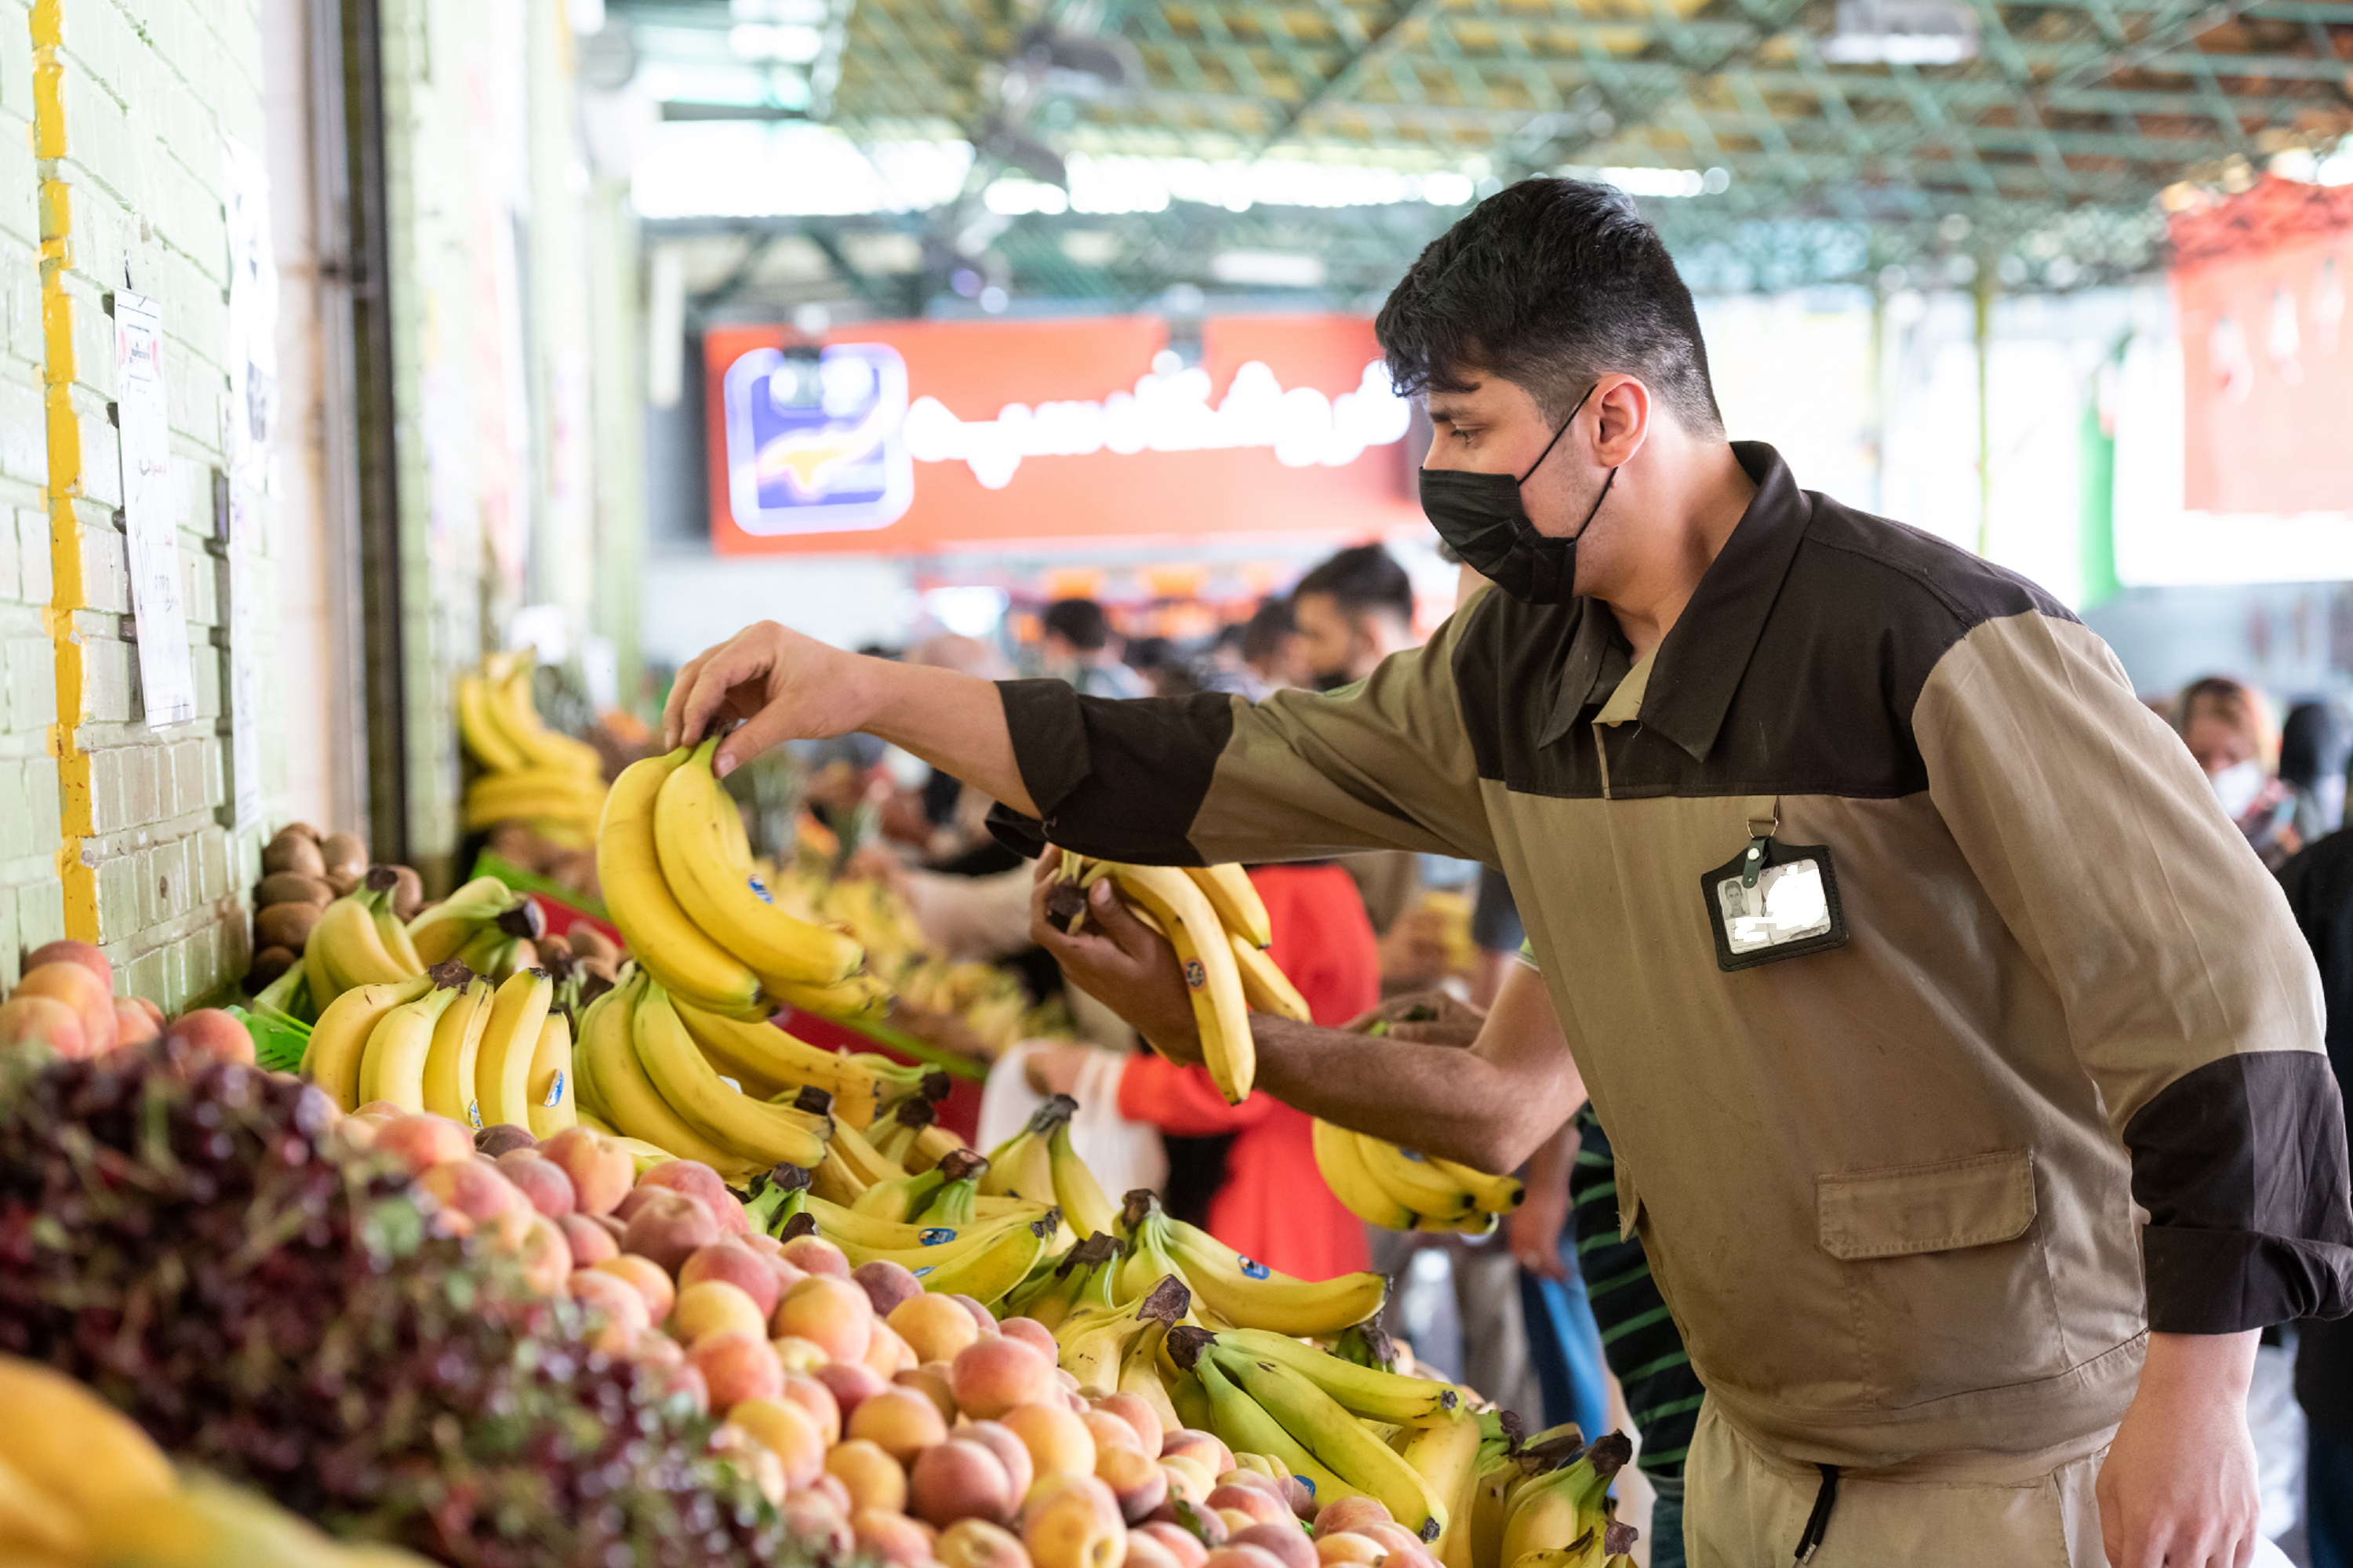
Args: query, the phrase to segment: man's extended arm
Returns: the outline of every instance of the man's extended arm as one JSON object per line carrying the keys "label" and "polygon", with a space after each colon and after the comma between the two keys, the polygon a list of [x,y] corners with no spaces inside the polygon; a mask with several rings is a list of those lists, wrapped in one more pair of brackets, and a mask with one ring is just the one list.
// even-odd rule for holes
{"label": "man's extended arm", "polygon": [[[1525,970],[1510,977],[1471,1049],[1357,1033],[1253,1013],[1259,1088],[1302,1110],[1345,1127],[1487,1171],[1512,1171],[1572,1113],[1584,1091],[1541,978]],[[1057,958],[1071,980],[1119,1012],[1164,1054],[1182,1063],[1200,1060],[1199,1040],[1179,968],[1169,945],[1130,914],[1103,880],[1091,895],[1085,927],[1074,937],[1047,920],[1043,902],[1056,851],[1041,860],[1032,910],[1032,935]]]}

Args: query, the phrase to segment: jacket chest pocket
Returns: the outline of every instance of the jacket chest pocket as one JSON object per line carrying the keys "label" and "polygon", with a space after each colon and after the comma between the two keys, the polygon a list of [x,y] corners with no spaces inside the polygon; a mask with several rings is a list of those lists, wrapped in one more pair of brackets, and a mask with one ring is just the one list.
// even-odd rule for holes
{"label": "jacket chest pocket", "polygon": [[1824,1175],[1817,1179],[1818,1240],[1820,1249],[1841,1265],[1850,1328],[1867,1383],[1880,1403],[1898,1406],[2055,1374],[2067,1365],[2048,1261],[2039,1227],[2033,1155],[2016,1149],[1929,1164]]}

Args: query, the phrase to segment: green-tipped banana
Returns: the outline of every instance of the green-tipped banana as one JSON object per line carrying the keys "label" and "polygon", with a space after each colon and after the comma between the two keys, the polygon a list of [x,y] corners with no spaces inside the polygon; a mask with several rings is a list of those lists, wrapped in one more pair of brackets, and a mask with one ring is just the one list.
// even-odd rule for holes
{"label": "green-tipped banana", "polygon": [[1383,1502],[1398,1523],[1427,1542],[1439,1540],[1447,1524],[1446,1507],[1427,1481],[1359,1420],[1307,1379],[1284,1365],[1219,1343],[1209,1346],[1205,1354],[1287,1432],[1347,1485]]}
{"label": "green-tipped banana", "polygon": [[[942,1158],[934,1169],[942,1179],[938,1188],[915,1218],[918,1224],[965,1228],[976,1223],[978,1190],[991,1168],[989,1161],[971,1150],[959,1150]],[[1050,1207],[1050,1191],[1045,1195]]]}
{"label": "green-tipped banana", "polygon": [[638,1065],[673,1111],[712,1142],[735,1152],[739,1159],[762,1169],[786,1163],[808,1168],[821,1162],[831,1129],[830,1119],[753,1099],[724,1084],[696,1047],[660,984],[649,982],[636,1006],[632,1022],[632,1042]]}
{"label": "green-tipped banana", "polygon": [[859,1214],[895,1224],[912,1224],[943,1185],[945,1178],[936,1166],[931,1170],[876,1182],[860,1193],[849,1207]]}
{"label": "green-tipped banana", "polygon": [[[1021,1283],[1044,1254],[1060,1219],[1050,1213],[1037,1220],[1019,1218],[973,1228],[933,1246],[906,1249],[868,1247],[837,1240],[852,1265],[888,1259],[910,1269],[934,1293],[967,1295],[987,1306],[995,1303]],[[819,1220],[819,1234],[824,1235],[824,1222]]]}
{"label": "green-tipped banana", "polygon": [[1350,1412],[1365,1419],[1407,1425],[1454,1412],[1461,1401],[1455,1387],[1433,1379],[1408,1376],[1356,1364],[1282,1334],[1254,1329],[1238,1329],[1219,1332],[1219,1344],[1281,1362],[1302,1374]]}
{"label": "green-tipped banana", "polygon": [[1210,1412],[1209,1430],[1233,1451],[1264,1454],[1276,1459],[1311,1489],[1319,1506],[1360,1492],[1344,1481],[1226,1374],[1210,1358],[1203,1355],[1193,1368],[1207,1396]]}
{"label": "green-tipped banana", "polygon": [[1386,1299],[1387,1281],[1377,1274],[1362,1272],[1314,1282],[1296,1279],[1239,1255],[1198,1228],[1163,1214],[1153,1193],[1131,1193],[1124,1220],[1132,1245],[1140,1232],[1148,1234],[1173,1260],[1196,1294],[1196,1309],[1207,1322],[1213,1318],[1229,1324],[1295,1335],[1330,1335],[1376,1316]]}

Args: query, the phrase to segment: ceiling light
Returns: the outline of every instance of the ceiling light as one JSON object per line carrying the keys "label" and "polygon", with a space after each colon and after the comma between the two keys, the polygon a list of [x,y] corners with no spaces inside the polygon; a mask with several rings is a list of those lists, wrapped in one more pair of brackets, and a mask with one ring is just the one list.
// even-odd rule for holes
{"label": "ceiling light", "polygon": [[823,36],[816,27],[799,24],[743,23],[730,28],[728,37],[730,51],[739,58],[754,61],[775,61],[791,64],[805,64],[816,59],[823,50]]}

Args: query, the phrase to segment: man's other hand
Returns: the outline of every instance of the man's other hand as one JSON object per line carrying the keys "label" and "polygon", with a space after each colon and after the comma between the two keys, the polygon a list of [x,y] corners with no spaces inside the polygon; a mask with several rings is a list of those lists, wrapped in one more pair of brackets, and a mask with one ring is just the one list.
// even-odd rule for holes
{"label": "man's other hand", "polygon": [[832,737],[858,728],[861,721],[860,669],[864,662],[770,621],[749,627],[689,662],[680,672],[664,709],[663,734],[667,747],[694,744],[728,721],[742,720],[744,726],[722,743],[714,761],[714,770],[723,776],[772,747],[791,739]]}
{"label": "man's other hand", "polygon": [[1025,1061],[1025,1076],[1032,1091],[1047,1098],[1058,1095],[1075,1096],[1076,1087],[1086,1068],[1103,1054],[1099,1047],[1081,1045],[1045,1046],[1032,1052]]}
{"label": "man's other hand", "polygon": [[2245,1414],[2257,1335],[2251,1332],[2225,1335],[2150,1334],[2140,1386],[2101,1468],[2096,1491],[2104,1543],[2111,1568],[2245,1568],[2254,1558],[2260,1510],[2254,1455]]}
{"label": "man's other hand", "polygon": [[1198,1064],[1203,1055],[1190,999],[1175,950],[1166,940],[1139,921],[1116,895],[1110,878],[1100,879],[1088,892],[1084,920],[1077,935],[1068,934],[1048,913],[1048,898],[1059,882],[1060,850],[1049,847],[1039,861],[1032,891],[1030,931],[1033,939],[1057,959],[1069,981],[1110,1007],[1166,1057],[1183,1064]]}

